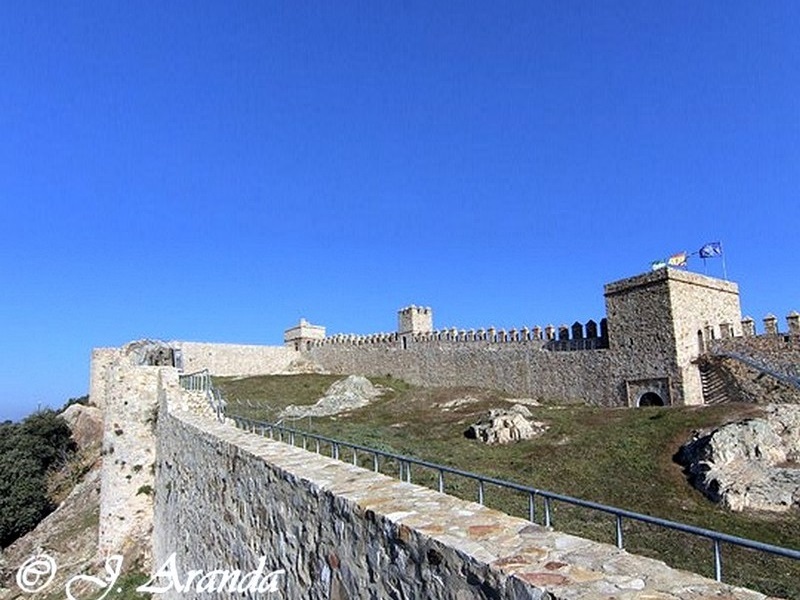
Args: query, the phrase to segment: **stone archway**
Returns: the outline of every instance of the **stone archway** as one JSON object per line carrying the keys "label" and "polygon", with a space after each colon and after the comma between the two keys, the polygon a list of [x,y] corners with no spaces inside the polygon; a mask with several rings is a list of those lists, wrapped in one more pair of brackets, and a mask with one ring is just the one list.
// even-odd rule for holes
{"label": "stone archway", "polygon": [[637,402],[637,406],[642,407],[659,406],[663,406],[665,405],[664,401],[658,393],[652,391],[648,391],[640,396]]}

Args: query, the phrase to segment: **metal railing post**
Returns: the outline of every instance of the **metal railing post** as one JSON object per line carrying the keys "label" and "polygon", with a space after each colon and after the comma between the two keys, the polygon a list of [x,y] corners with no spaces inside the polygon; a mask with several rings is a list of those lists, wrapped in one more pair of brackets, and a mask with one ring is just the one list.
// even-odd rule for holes
{"label": "metal railing post", "polygon": [[531,492],[528,497],[528,503],[529,521],[535,524],[535,494]]}

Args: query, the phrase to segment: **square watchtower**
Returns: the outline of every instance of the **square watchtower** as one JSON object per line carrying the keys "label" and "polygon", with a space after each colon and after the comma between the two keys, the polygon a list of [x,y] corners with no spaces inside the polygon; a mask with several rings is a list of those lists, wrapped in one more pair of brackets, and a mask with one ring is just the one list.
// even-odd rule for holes
{"label": "square watchtower", "polygon": [[299,324],[284,331],[284,346],[293,348],[297,351],[304,351],[309,350],[314,343],[325,339],[326,331],[324,326],[313,325],[301,317]]}
{"label": "square watchtower", "polygon": [[421,333],[428,333],[433,331],[433,316],[431,307],[420,307],[412,305],[398,311],[398,338],[402,348],[407,348],[412,341],[415,335]]}
{"label": "square watchtower", "polygon": [[624,382],[624,393],[630,406],[647,404],[702,404],[703,400],[699,369],[694,360],[704,352],[708,341],[715,338],[741,335],[741,312],[738,287],[735,283],[673,268],[664,268],[651,272],[605,285],[605,295],[609,336],[609,348],[615,355],[618,374]]}

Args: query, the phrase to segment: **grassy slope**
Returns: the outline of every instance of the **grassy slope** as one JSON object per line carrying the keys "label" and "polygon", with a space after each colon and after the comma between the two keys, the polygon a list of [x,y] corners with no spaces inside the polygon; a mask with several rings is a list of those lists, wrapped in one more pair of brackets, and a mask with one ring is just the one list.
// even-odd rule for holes
{"label": "grassy slope", "polygon": [[[420,389],[394,379],[372,380],[393,389],[367,408],[334,417],[306,419],[289,425],[346,440],[606,504],[779,545],[797,548],[800,537],[800,516],[795,512],[789,515],[734,514],[711,503],[689,485],[671,457],[692,431],[758,414],[758,408],[751,405],[731,405],[689,408],[605,409],[578,406],[558,407],[530,407],[535,419],[549,423],[549,431],[538,438],[500,447],[490,447],[465,438],[462,432],[489,408],[507,405],[497,392],[472,389]],[[217,380],[230,402],[228,413],[274,421],[279,410],[289,404],[310,404],[317,400],[338,376],[304,375]],[[800,565],[730,548],[723,548],[725,579],[779,596],[800,598]],[[671,564],[713,575],[711,543],[631,523],[625,525],[626,549],[666,559]],[[554,527],[613,544],[614,522],[609,517],[558,504],[553,508]],[[487,487],[486,503],[519,516],[527,516],[527,499]],[[448,481],[447,492],[475,500],[475,485],[467,481]],[[478,401],[446,410],[440,404],[468,396]],[[414,482],[432,481],[433,473],[414,473]]]}

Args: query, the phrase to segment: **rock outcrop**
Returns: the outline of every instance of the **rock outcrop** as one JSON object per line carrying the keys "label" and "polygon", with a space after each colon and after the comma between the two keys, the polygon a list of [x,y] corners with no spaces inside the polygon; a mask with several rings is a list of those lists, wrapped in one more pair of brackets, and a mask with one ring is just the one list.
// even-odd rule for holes
{"label": "rock outcrop", "polygon": [[69,426],[72,433],[72,437],[79,448],[84,449],[96,444],[98,445],[102,442],[104,425],[102,411],[98,408],[84,405],[76,403],[69,406],[61,413],[61,417],[66,421]]}
{"label": "rock outcrop", "polygon": [[351,375],[344,379],[335,382],[329,387],[324,396],[313,405],[307,406],[289,405],[279,414],[280,418],[300,418],[309,416],[316,417],[334,415],[365,406],[382,394],[381,390],[372,384],[366,377]]}
{"label": "rock outcrop", "polygon": [[517,404],[508,409],[492,409],[477,423],[471,425],[465,433],[466,438],[479,440],[487,444],[506,444],[512,442],[531,438],[544,432],[547,428],[545,423],[530,421],[531,413],[525,406]]}
{"label": "rock outcrop", "polygon": [[[15,580],[17,570],[29,559],[44,552],[54,559],[56,565],[63,568],[58,569],[52,582],[47,588],[47,598],[64,598],[63,590],[69,577],[88,571],[94,573],[102,572],[98,562],[97,548],[100,483],[99,461],[78,483],[57,509],[37,525],[35,529],[17,540],[7,548],[0,552],[0,600],[32,600],[45,597],[45,592],[33,595],[22,591]],[[99,445],[94,447],[95,458],[99,459]],[[128,563],[125,567],[130,569],[132,565]],[[57,590],[62,590],[60,597]]]}
{"label": "rock outcrop", "polygon": [[728,424],[709,432],[699,432],[679,450],[675,460],[685,467],[690,482],[712,500],[736,512],[748,509],[781,512],[800,507],[800,405],[768,405],[764,417]]}

